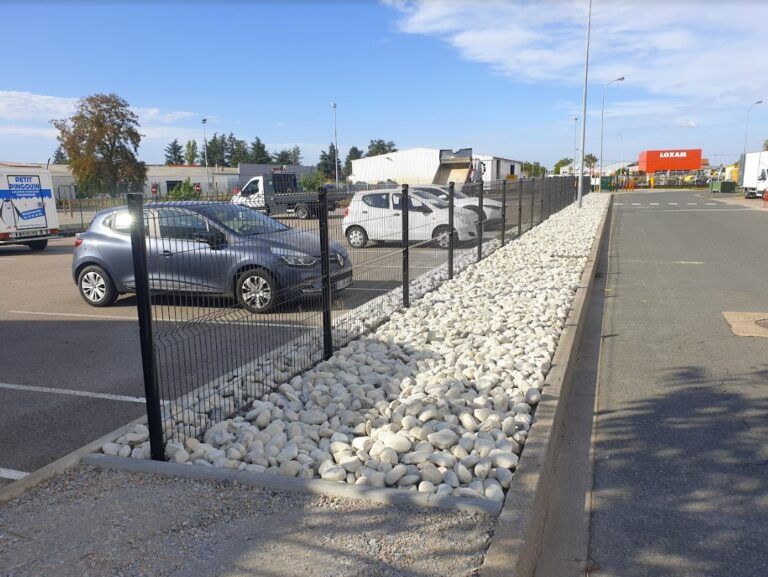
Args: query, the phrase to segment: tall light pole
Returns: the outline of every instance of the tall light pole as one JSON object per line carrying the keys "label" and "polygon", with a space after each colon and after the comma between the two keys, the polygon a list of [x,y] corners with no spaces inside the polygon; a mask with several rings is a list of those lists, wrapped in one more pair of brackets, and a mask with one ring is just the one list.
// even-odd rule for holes
{"label": "tall light pole", "polygon": [[620,82],[625,80],[624,75],[611,81],[606,84],[603,90],[601,112],[601,119],[600,142],[600,161],[599,180],[600,184],[598,189],[602,192],[603,161],[603,150],[604,118],[605,96],[608,86],[615,82]]}
{"label": "tall light pole", "polygon": [[571,168],[571,175],[575,175],[576,157],[578,149],[578,116],[575,116],[573,120],[574,120],[574,150]]}
{"label": "tall light pole", "polygon": [[207,145],[206,131],[205,129],[207,122],[207,118],[202,118],[202,124],[204,139],[204,160],[206,171],[206,179],[207,197],[210,198],[210,178],[208,166]]}
{"label": "tall light pole", "polygon": [[746,151],[748,135],[749,120],[749,116],[752,108],[756,105],[762,104],[764,100],[757,100],[751,104],[748,108],[746,118],[745,132],[743,152],[743,159],[741,168],[742,180],[743,183],[743,171],[745,167],[746,161],[745,154],[746,156]]}
{"label": "tall light pole", "polygon": [[333,110],[334,116],[334,136],[335,156],[334,160],[335,164],[335,185],[337,191],[339,188],[339,169],[338,150],[337,127],[337,105],[335,102],[331,102],[331,106]]}
{"label": "tall light pole", "polygon": [[583,91],[582,112],[581,146],[580,155],[580,159],[579,176],[577,194],[577,204],[578,208],[582,208],[583,185],[585,136],[586,134],[586,118],[587,96],[589,61],[589,51],[591,27],[591,20],[592,0],[589,0],[588,15],[588,22],[586,38],[585,59],[585,70]]}

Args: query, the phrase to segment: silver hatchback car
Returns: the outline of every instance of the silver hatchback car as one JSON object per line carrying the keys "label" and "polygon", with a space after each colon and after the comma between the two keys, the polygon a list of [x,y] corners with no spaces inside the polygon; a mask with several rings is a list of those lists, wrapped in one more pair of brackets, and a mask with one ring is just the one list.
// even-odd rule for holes
{"label": "silver hatchback car", "polygon": [[[320,238],[314,234],[293,229],[250,208],[229,203],[179,202],[151,203],[145,206],[145,228],[147,232],[147,256],[150,287],[154,290],[219,295],[234,297],[244,309],[257,313],[267,312],[277,304],[302,296],[321,293]],[[82,297],[89,305],[101,307],[113,304],[120,294],[134,292],[135,284],[130,235],[130,216],[126,206],[99,212],[87,230],[76,239],[72,265],[72,275]],[[346,250],[336,242],[330,242],[330,252],[332,289],[337,292],[352,284],[352,266]]]}

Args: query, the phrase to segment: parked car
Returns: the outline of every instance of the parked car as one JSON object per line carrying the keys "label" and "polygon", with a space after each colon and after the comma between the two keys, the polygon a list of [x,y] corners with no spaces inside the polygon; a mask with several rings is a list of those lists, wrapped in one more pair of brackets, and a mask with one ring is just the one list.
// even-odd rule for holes
{"label": "parked car", "polygon": [[[234,297],[244,309],[256,313],[266,312],[282,301],[321,292],[320,240],[317,235],[292,229],[248,207],[228,203],[180,202],[149,203],[145,209],[145,225],[147,237],[147,256],[150,288],[160,291],[177,291]],[[82,296],[89,305],[101,307],[113,304],[120,294],[134,292],[135,284],[130,237],[131,217],[126,206],[99,212],[87,230],[76,239],[72,265],[72,274]],[[352,268],[346,250],[336,242],[330,242],[333,291],[344,289],[352,283]]]}
{"label": "parked car", "polygon": [[[402,237],[402,208],[401,193],[399,189],[360,191],[354,194],[349,206],[345,210],[341,226],[350,245],[355,248],[363,248],[371,241],[400,241]],[[419,197],[409,194],[409,240],[422,241],[433,239],[440,248],[449,247],[450,236],[448,203],[433,196]],[[456,209],[454,216],[454,233],[460,241],[471,241],[477,239],[477,226],[478,220],[475,214],[465,209]]]}
{"label": "parked car", "polygon": [[[482,221],[491,223],[500,222],[502,214],[502,203],[498,200],[487,198],[483,198],[483,210]],[[454,206],[470,210],[478,215],[480,214],[479,197],[469,196],[461,191],[454,189]],[[448,187],[435,185],[433,186],[418,186],[411,188],[414,193],[423,197],[423,193],[427,193],[435,196],[447,202],[449,198],[449,191]]]}

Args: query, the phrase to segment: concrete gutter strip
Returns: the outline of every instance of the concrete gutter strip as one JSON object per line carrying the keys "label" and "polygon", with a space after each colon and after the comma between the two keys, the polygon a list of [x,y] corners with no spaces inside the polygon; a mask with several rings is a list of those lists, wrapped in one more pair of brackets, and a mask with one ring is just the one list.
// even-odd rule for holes
{"label": "concrete gutter strip", "polygon": [[567,408],[558,402],[567,395],[594,281],[595,272],[610,219],[613,200],[612,196],[597,232],[572,306],[557,348],[550,371],[546,379],[542,398],[536,410],[533,424],[500,515],[493,538],[480,571],[481,577],[533,577],[541,545],[551,489],[551,481],[565,425]]}
{"label": "concrete gutter strip", "polygon": [[359,486],[316,479],[291,478],[280,475],[228,469],[217,469],[201,466],[149,460],[126,458],[93,453],[86,455],[81,460],[86,464],[105,469],[209,481],[236,483],[270,490],[296,492],[340,498],[366,500],[391,505],[405,505],[446,509],[472,513],[498,514],[502,506],[501,502],[413,492],[389,488],[379,488],[367,486]]}
{"label": "concrete gutter strip", "polygon": [[146,424],[146,416],[142,416],[97,439],[18,480],[0,489],[0,506],[9,502],[36,486],[69,468],[78,464],[85,456],[93,453],[106,443],[110,442],[124,434],[135,424]]}

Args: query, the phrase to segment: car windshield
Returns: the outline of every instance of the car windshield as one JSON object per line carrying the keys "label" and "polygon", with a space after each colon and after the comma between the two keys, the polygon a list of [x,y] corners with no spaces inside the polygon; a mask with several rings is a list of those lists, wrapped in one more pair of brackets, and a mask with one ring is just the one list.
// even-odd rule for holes
{"label": "car windshield", "polygon": [[266,234],[288,230],[288,227],[254,209],[249,208],[241,205],[221,203],[221,204],[202,205],[195,208],[202,214],[219,223],[238,235],[247,236]]}
{"label": "car windshield", "polygon": [[[413,193],[440,208],[448,208],[448,193],[440,189],[430,189],[428,190],[414,189]],[[454,198],[461,199],[467,196],[459,191],[455,190],[454,193]],[[435,190],[436,192],[431,192],[431,190]]]}

